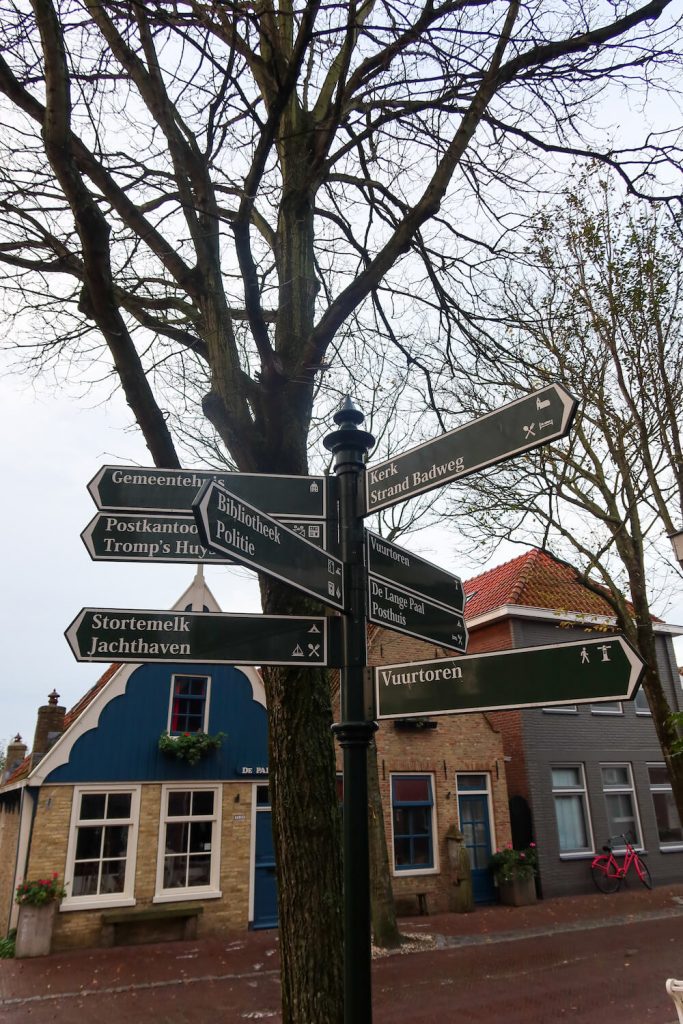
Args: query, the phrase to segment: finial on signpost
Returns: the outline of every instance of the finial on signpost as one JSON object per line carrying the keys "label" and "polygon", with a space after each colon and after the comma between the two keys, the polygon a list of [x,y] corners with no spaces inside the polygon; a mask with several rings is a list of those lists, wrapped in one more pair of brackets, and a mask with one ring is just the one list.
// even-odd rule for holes
{"label": "finial on signpost", "polygon": [[338,411],[334,414],[333,419],[340,429],[332,432],[323,438],[323,445],[337,456],[336,465],[349,460],[339,457],[344,449],[356,453],[356,457],[350,461],[358,461],[358,453],[366,454],[375,444],[375,438],[371,433],[357,429],[364,420],[364,415],[347,394]]}

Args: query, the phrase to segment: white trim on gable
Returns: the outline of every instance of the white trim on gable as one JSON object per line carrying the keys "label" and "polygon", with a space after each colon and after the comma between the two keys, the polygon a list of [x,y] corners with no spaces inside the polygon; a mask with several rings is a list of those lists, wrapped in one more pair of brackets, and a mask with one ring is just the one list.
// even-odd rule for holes
{"label": "white trim on gable", "polygon": [[[564,621],[587,626],[600,625],[615,626],[616,622],[614,617],[584,612],[569,611],[560,613],[556,610],[525,605],[505,604],[470,618],[465,610],[466,626],[470,629],[507,618],[517,618],[554,621],[559,623]],[[683,626],[679,626],[661,622],[653,622],[654,632],[673,636],[683,636]]]}

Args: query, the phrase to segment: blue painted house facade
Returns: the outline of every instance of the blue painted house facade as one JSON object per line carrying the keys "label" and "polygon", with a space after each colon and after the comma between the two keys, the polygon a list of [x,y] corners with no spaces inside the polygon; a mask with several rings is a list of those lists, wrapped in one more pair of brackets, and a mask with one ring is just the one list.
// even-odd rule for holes
{"label": "blue painted house facade", "polygon": [[[42,756],[35,753],[9,775],[0,794],[0,927],[3,932],[17,920],[12,894],[17,881],[58,872],[67,889],[55,927],[54,949],[96,945],[101,941],[103,914],[127,908],[151,911],[144,920],[147,928],[167,930],[162,908],[201,906],[201,931],[273,926],[277,920],[276,895],[268,787],[268,732],[263,684],[257,670],[223,665],[149,664],[112,666],[68,716],[55,705],[42,709],[54,725],[62,715],[64,728]],[[222,734],[220,745],[192,764],[175,756],[177,739],[200,730],[212,736]],[[176,606],[219,610],[202,580],[200,597],[190,588]],[[161,751],[158,740],[166,733],[171,738],[170,751]],[[169,924],[177,915],[167,914]]]}

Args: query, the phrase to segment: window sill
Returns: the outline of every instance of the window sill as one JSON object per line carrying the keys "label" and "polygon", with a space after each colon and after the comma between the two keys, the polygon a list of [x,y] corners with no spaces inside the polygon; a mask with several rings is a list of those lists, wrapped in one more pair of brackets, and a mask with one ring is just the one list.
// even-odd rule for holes
{"label": "window sill", "polygon": [[400,869],[394,868],[392,873],[395,878],[413,877],[417,876],[434,875],[441,873],[438,867],[420,868],[412,868]]}
{"label": "window sill", "polygon": [[595,858],[596,854],[595,851],[581,851],[577,852],[566,852],[559,855],[561,861],[584,860]]}
{"label": "window sill", "polygon": [[168,903],[192,900],[217,899],[222,897],[222,891],[214,889],[207,889],[201,890],[189,888],[175,891],[171,894],[167,893],[160,894],[153,896],[152,904]]}
{"label": "window sill", "polygon": [[678,844],[664,845],[660,845],[659,850],[660,854],[677,853],[683,852],[683,844],[677,843]]}
{"label": "window sill", "polygon": [[109,897],[97,896],[95,897],[87,897],[65,898],[61,903],[59,909],[60,913],[86,910],[109,909],[120,907],[136,906],[136,899],[133,897],[125,896]]}

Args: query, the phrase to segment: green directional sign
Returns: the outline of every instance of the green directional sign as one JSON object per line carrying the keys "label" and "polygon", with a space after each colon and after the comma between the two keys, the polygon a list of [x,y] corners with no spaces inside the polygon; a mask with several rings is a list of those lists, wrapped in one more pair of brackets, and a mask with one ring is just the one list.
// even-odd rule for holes
{"label": "green directional sign", "polygon": [[391,506],[421,493],[468,475],[564,436],[570,428],[577,406],[576,400],[559,384],[552,384],[500,408],[474,421],[367,469],[366,480],[366,514]]}
{"label": "green directional sign", "polygon": [[230,473],[207,470],[185,470],[104,465],[87,486],[98,509],[106,511],[129,511],[191,514],[193,502],[206,482],[212,479],[220,482],[234,494],[252,503],[272,515],[323,519],[327,516],[326,477]]}
{"label": "green directional sign", "polygon": [[380,578],[368,575],[368,620],[374,623],[417,638],[426,640],[456,651],[465,652],[467,645],[467,632],[462,614],[428,601],[422,596],[395,586]]}
{"label": "green directional sign", "polygon": [[339,664],[338,619],[323,616],[309,617],[87,608],[82,610],[66,631],[65,636],[77,660],[83,662],[184,662],[218,664],[322,666]]}
{"label": "green directional sign", "polygon": [[331,555],[323,552],[278,521],[213,481],[205,484],[193,506],[195,517],[203,543],[209,548],[229,556],[240,563],[281,580],[333,607],[343,610],[345,606],[344,593],[343,562]]}
{"label": "green directional sign", "polygon": [[643,668],[643,662],[622,635],[582,641],[526,648],[466,657],[378,667],[374,671],[378,719],[538,707],[629,699],[633,696]]}
{"label": "green directional sign", "polygon": [[[191,563],[236,564],[235,560],[204,547],[200,539],[194,516],[177,514],[166,515],[112,512],[99,512],[80,535],[93,560],[100,561],[174,562]],[[326,525],[324,520],[303,519],[291,520],[278,517],[279,521],[317,547],[325,549]]]}
{"label": "green directional sign", "polygon": [[366,531],[366,552],[368,572],[406,590],[409,590],[459,613],[464,609],[464,592],[460,578],[403,548],[385,540],[371,531]]}

